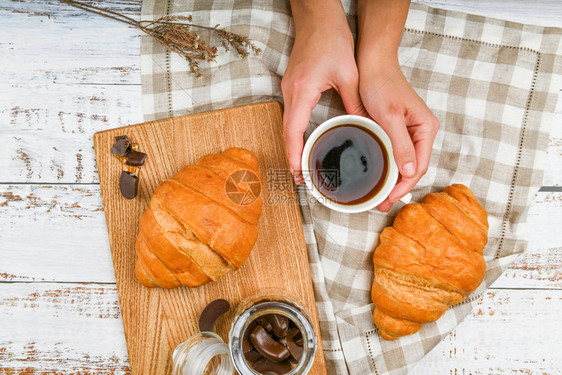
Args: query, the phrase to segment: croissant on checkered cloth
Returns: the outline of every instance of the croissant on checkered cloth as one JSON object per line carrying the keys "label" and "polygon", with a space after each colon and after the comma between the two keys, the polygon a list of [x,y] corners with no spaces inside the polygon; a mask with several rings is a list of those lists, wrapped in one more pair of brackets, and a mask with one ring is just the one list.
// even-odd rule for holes
{"label": "croissant on checkered cloth", "polygon": [[375,307],[373,319],[381,337],[387,340],[392,340],[417,332],[425,322],[433,322],[443,315],[449,306],[459,303],[478,287],[484,278],[486,267],[483,250],[487,242],[488,229],[487,212],[478,202],[470,189],[463,185],[456,184],[445,188],[443,192],[429,194],[421,202],[404,206],[399,212],[392,226],[384,229],[380,237],[380,243],[375,250],[373,258],[375,275],[371,294]]}
{"label": "croissant on checkered cloth", "polygon": [[217,279],[229,271],[241,267],[255,244],[258,233],[257,225],[262,209],[262,202],[259,196],[261,180],[258,170],[258,158],[251,152],[241,148],[230,148],[219,154],[205,155],[194,164],[186,166],[170,179],[163,182],[155,191],[147,209],[141,218],[135,249],[138,257],[135,267],[135,276],[144,286],[153,287],[174,288],[180,286],[195,287]]}

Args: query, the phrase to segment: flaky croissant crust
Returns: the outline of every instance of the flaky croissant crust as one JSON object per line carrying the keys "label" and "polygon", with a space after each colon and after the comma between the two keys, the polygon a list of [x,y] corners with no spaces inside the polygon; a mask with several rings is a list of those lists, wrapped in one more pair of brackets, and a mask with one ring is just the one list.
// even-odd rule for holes
{"label": "flaky croissant crust", "polygon": [[226,180],[235,172],[242,170],[250,171],[261,180],[258,170],[258,159],[252,152],[241,148],[229,148],[222,153],[205,155],[194,164],[186,166],[170,179],[165,181],[155,190],[148,207],[141,219],[135,249],[138,257],[135,266],[135,276],[144,286],[153,287],[174,288],[180,286],[194,287],[217,279],[232,269],[238,269],[247,258],[257,239],[257,225],[262,209],[262,202],[259,196],[251,203],[243,205],[233,202],[228,196],[225,188]]}
{"label": "flaky croissant crust", "polygon": [[482,252],[488,240],[488,223],[486,211],[478,202],[470,189],[463,185],[455,184],[445,188],[443,192],[429,194],[419,203],[407,205],[400,210],[392,226],[384,229],[380,237],[380,243],[375,250],[373,258],[375,274],[371,295],[375,306],[373,318],[381,336],[387,340],[392,340],[418,331],[424,323],[434,321],[444,314],[447,308],[461,301],[479,286],[485,276],[486,266]]}

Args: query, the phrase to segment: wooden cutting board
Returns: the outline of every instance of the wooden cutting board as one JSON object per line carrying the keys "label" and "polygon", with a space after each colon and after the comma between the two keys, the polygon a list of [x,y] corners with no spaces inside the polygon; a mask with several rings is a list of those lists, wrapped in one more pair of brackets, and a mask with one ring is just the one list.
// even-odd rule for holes
{"label": "wooden cutting board", "polygon": [[[134,374],[171,374],[171,354],[176,346],[198,331],[198,317],[205,306],[214,299],[225,298],[232,304],[231,311],[217,322],[217,331],[226,341],[234,310],[238,302],[264,288],[281,288],[299,297],[312,316],[320,339],[314,296],[299,210],[293,190],[282,189],[287,182],[285,178],[288,167],[282,135],[282,108],[278,102],[267,102],[135,125],[99,132],[94,135],[94,144],[106,219],[131,369]],[[209,153],[218,153],[231,146],[245,147],[255,153],[260,161],[260,172],[263,181],[261,196],[264,204],[258,230],[258,240],[250,256],[242,267],[215,282],[191,289],[184,287],[171,290],[145,288],[134,277],[135,252],[134,245],[138,230],[138,223],[154,191],[161,182],[171,177],[184,166],[195,162],[202,156]],[[122,166],[109,152],[116,136],[126,135],[140,146],[140,150],[148,154],[147,160],[140,173],[140,191],[136,198],[128,200],[121,196],[118,185]],[[321,342],[319,338],[314,366],[309,374],[325,374],[326,370]]]}

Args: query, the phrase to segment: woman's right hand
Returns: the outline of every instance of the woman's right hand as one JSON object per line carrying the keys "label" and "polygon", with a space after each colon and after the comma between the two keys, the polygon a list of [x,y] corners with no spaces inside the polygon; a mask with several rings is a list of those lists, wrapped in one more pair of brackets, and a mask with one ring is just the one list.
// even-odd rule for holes
{"label": "woman's right hand", "polygon": [[347,113],[366,115],[359,94],[359,77],[354,55],[354,41],[346,20],[344,11],[339,0],[327,0],[319,7],[314,1],[304,0],[290,1],[296,28],[296,38],[281,85],[284,99],[284,138],[291,172],[297,184],[302,184],[301,159],[304,142],[303,137],[310,120],[311,112],[320,99],[321,93],[331,88],[336,89],[342,98]]}

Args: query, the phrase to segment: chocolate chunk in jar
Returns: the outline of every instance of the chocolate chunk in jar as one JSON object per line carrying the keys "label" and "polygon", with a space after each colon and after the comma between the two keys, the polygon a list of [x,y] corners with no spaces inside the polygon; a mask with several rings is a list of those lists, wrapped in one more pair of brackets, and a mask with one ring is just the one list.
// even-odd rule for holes
{"label": "chocolate chunk in jar", "polygon": [[253,346],[250,340],[250,335],[256,326],[256,322],[254,321],[249,324],[244,333],[242,344],[243,353],[246,353],[253,349]]}
{"label": "chocolate chunk in jar", "polygon": [[230,308],[229,302],[223,299],[217,299],[208,304],[202,312],[200,316],[199,323],[199,328],[201,332],[209,331],[210,332],[214,331],[215,324],[219,317],[226,313]]}
{"label": "chocolate chunk in jar", "polygon": [[123,170],[120,176],[119,185],[121,193],[126,199],[133,199],[137,194],[138,192],[139,178],[132,173]]}
{"label": "chocolate chunk in jar", "polygon": [[270,321],[266,319],[266,316],[259,317],[261,318],[256,319],[256,323],[264,328],[268,333],[272,333],[273,331],[273,326]]}
{"label": "chocolate chunk in jar", "polygon": [[287,336],[288,338],[292,338],[296,336],[301,331],[296,327],[292,326],[288,329]]}
{"label": "chocolate chunk in jar", "polygon": [[263,327],[259,325],[255,327],[250,336],[250,340],[256,350],[261,353],[264,357],[272,362],[279,363],[283,361],[289,357],[290,353],[288,349],[284,346],[278,342],[273,339],[270,335]]}
{"label": "chocolate chunk in jar", "polygon": [[263,357],[257,350],[253,349],[251,349],[251,350],[245,353],[244,356],[246,360],[247,361],[252,365],[256,362],[263,358]]}
{"label": "chocolate chunk in jar", "polygon": [[284,346],[287,347],[287,337],[279,337],[275,340],[277,341]]}
{"label": "chocolate chunk in jar", "polygon": [[302,346],[297,345],[291,338],[288,338],[287,341],[286,347],[287,347],[292,357],[293,358],[298,362],[301,360],[303,353],[304,350]]}
{"label": "chocolate chunk in jar", "polygon": [[288,318],[285,316],[277,314],[269,314],[262,317],[263,320],[269,323],[272,327],[273,333],[278,337],[286,337],[289,326]]}
{"label": "chocolate chunk in jar", "polygon": [[111,153],[117,156],[124,157],[128,155],[131,151],[131,143],[129,139],[126,135],[121,136],[115,137],[115,142],[112,147],[111,149]]}
{"label": "chocolate chunk in jar", "polygon": [[293,365],[288,361],[284,361],[280,363],[276,363],[268,360],[267,358],[263,358],[254,364],[253,369],[263,374],[268,371],[272,371],[278,374],[285,374],[289,372],[293,369]]}
{"label": "chocolate chunk in jar", "polygon": [[147,154],[138,151],[132,150],[128,155],[126,159],[125,163],[130,166],[142,166],[145,162]]}
{"label": "chocolate chunk in jar", "polygon": [[297,328],[295,327],[291,327],[288,332],[287,337],[292,339],[292,341],[296,343],[299,346],[303,346],[303,339],[301,331]]}

